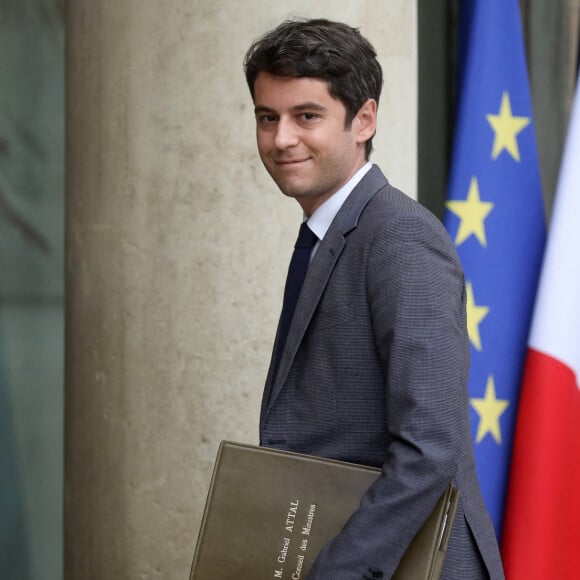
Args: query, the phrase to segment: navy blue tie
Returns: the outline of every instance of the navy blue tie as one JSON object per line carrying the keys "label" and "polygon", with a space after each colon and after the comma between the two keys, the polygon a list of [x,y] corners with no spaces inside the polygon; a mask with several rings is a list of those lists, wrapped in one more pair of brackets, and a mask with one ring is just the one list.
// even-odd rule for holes
{"label": "navy blue tie", "polygon": [[314,246],[318,240],[317,236],[309,229],[306,222],[303,222],[300,227],[298,238],[296,242],[294,251],[290,263],[285,287],[283,305],[280,323],[279,339],[277,345],[274,370],[272,376],[272,383],[275,380],[278,369],[296,306],[306,274],[309,265],[311,253]]}

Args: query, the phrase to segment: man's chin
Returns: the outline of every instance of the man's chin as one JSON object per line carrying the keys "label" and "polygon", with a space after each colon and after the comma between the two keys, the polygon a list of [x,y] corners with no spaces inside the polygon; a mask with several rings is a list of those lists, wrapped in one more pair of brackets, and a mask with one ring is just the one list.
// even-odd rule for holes
{"label": "man's chin", "polygon": [[277,181],[277,184],[281,192],[285,195],[293,198],[308,197],[310,194],[310,189],[300,184]]}
{"label": "man's chin", "polygon": [[281,192],[286,196],[288,197],[295,198],[307,197],[308,193],[303,191],[303,190],[295,188],[283,188],[285,189],[280,188]]}

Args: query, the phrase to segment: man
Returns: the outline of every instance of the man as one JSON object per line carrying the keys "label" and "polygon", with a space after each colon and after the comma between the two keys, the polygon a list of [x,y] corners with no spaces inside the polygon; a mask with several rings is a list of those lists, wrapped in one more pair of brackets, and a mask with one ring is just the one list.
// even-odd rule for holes
{"label": "man", "polygon": [[441,578],[463,580],[504,577],[495,536],[478,488],[469,429],[467,383],[470,347],[466,330],[464,278],[454,248],[440,222],[410,198],[391,186],[378,168],[369,163],[383,76],[373,48],[353,27],[323,20],[285,22],[254,43],[245,57],[245,72],[255,107],[258,151],[266,168],[284,195],[295,198],[303,209],[315,247],[308,249],[310,263],[292,315],[289,279],[263,400],[260,425],[261,445],[381,467],[382,472],[340,534],[322,549],[308,578],[320,580],[391,578],[405,550],[450,481],[459,488],[461,497]]}

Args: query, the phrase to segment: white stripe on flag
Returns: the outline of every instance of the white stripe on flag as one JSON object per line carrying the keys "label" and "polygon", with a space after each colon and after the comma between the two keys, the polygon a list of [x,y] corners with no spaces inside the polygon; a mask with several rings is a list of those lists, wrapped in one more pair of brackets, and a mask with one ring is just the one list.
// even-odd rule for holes
{"label": "white stripe on flag", "polygon": [[580,84],[577,89],[561,168],[540,283],[535,305],[534,316],[530,338],[530,346],[554,357],[573,369],[576,375],[576,383],[580,383],[580,191]]}

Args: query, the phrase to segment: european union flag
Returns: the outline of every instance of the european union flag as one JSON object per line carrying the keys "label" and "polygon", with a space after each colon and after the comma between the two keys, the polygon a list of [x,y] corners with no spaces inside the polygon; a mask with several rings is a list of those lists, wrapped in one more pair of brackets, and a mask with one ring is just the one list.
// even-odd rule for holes
{"label": "european union flag", "polygon": [[471,369],[469,383],[472,430],[478,474],[484,498],[494,523],[496,534],[500,536],[521,377],[529,328],[545,239],[545,226],[540,177],[518,0],[475,0],[470,6],[472,18],[465,43],[464,66],[445,219],[446,226],[455,243],[466,274],[468,327],[471,344]]}

